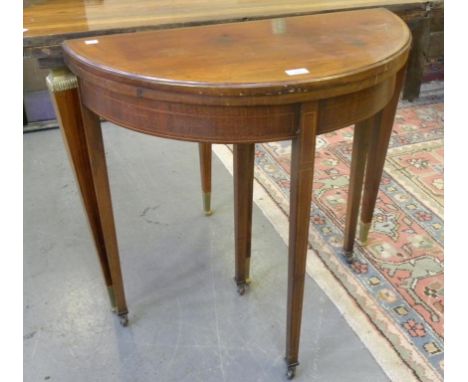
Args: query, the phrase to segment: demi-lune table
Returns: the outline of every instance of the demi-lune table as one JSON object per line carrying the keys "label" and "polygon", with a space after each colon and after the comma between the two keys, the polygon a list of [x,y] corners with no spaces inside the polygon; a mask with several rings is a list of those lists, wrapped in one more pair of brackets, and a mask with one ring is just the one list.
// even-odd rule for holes
{"label": "demi-lune table", "polygon": [[124,127],[159,137],[204,143],[229,143],[234,145],[235,280],[240,295],[244,294],[249,281],[254,157],[255,143],[292,139],[289,249],[287,304],[286,352],[287,376],[293,378],[298,361],[298,356],[311,199],[316,135],[355,124],[354,137],[343,252],[351,262],[362,189],[361,221],[370,224],[411,41],[409,29],[401,19],[385,9],[373,9],[228,24],[83,38],[64,42],[64,61],[75,76],[50,76],[48,80],[56,107],[60,108],[61,128],[70,154],[97,247],[105,279],[122,324],[127,325],[128,310],[124,292],[100,122],[100,117]]}

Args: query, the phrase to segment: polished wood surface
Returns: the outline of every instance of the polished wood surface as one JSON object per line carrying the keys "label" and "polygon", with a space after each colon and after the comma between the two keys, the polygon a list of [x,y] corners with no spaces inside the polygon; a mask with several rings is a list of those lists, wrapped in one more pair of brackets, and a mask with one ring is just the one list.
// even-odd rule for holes
{"label": "polished wood surface", "polygon": [[[52,101],[56,110],[61,110],[59,123],[70,161],[76,177],[83,203],[88,219],[91,231],[96,248],[106,285],[113,296],[112,284],[113,285],[108,258],[105,246],[101,220],[98,209],[97,199],[88,152],[80,109],[78,89],[74,88],[51,92]],[[114,305],[113,297],[110,304]]]}
{"label": "polished wood surface", "polygon": [[255,143],[248,144],[238,144],[234,145],[234,163],[233,167],[234,175],[234,211],[235,233],[235,281],[238,287],[239,294],[244,294],[246,286],[249,282],[250,270],[251,246],[252,213],[253,197],[254,166],[255,152]]}
{"label": "polished wood surface", "polygon": [[314,89],[340,85],[388,72],[388,65],[402,65],[401,53],[408,50],[411,36],[406,24],[392,13],[384,9],[364,10],[259,21],[106,36],[102,36],[94,40],[80,39],[64,42],[64,49],[68,65],[83,77],[82,71],[90,71],[99,76],[133,85],[143,85],[147,88],[202,94],[244,96],[253,94],[258,95],[306,93]]}
{"label": "polished wood surface", "polygon": [[[404,97],[411,100],[418,96],[423,76],[423,70],[428,64],[428,58],[435,55],[429,44],[434,45],[443,38],[443,29],[438,28],[436,24],[443,23],[443,1],[410,0],[406,1],[398,0],[292,0],[287,2],[280,0],[219,0],[215,2],[206,0],[122,0],[91,1],[87,0],[26,0],[24,4],[24,23],[23,56],[36,58],[41,68],[58,68],[63,66],[61,43],[67,39],[81,37],[159,29],[167,29],[190,26],[243,21],[298,15],[304,15],[343,10],[384,7],[398,14],[408,25],[413,34],[414,44],[410,56],[409,72],[405,86]],[[431,38],[433,28],[439,40]],[[443,56],[443,52],[439,49],[438,57]]]}
{"label": "polished wood surface", "polygon": [[341,0],[296,0],[286,2],[282,0],[220,0],[216,1],[202,0],[140,0],[136,1],[128,0],[108,0],[104,1],[74,0],[30,0],[25,2],[23,17],[24,37],[29,40],[30,45],[39,42],[41,37],[67,35],[93,32],[98,35],[101,30],[121,30],[130,29],[134,30],[149,27],[177,27],[195,24],[226,21],[241,21],[245,19],[251,19],[280,16],[287,16],[327,11],[386,6],[395,6],[411,4],[425,4],[426,0],[355,0],[351,1]]}
{"label": "polished wood surface", "polygon": [[350,263],[353,259],[353,252],[359,208],[361,197],[369,143],[369,136],[371,131],[375,124],[376,117],[374,116],[365,120],[355,124],[353,139],[352,155],[348,196],[347,203],[347,208],[345,218],[345,228],[343,244],[344,255]]}
{"label": "polished wood surface", "polygon": [[126,325],[126,318],[128,311],[125,296],[121,269],[118,248],[110,191],[101,127],[100,118],[86,107],[81,106],[84,135],[86,139],[87,150],[97,201],[97,210],[99,214],[106,251],[111,275],[116,308],[116,313],[124,318]]}
{"label": "polished wood surface", "polygon": [[[281,20],[282,34],[275,34],[273,26],[278,20],[269,20],[132,34],[106,36],[87,44],[85,38],[64,43],[65,58],[71,70],[80,77],[83,102],[96,113],[110,121],[135,130],[163,137],[210,143],[219,142],[239,143],[272,141],[293,138],[296,133],[296,103],[318,99],[321,104],[319,134],[369,117],[384,107],[393,95],[394,85],[393,73],[399,70],[407,59],[411,36],[405,24],[393,14],[384,9],[367,10],[297,17]],[[308,71],[290,76],[286,71],[291,70]],[[194,49],[203,41],[204,45]]]}
{"label": "polished wood surface", "polygon": [[360,239],[364,244],[367,240],[367,237],[374,211],[379,189],[380,181],[382,176],[386,155],[388,148],[396,111],[398,104],[400,92],[404,82],[405,72],[404,68],[397,73],[394,94],[389,102],[379,115],[376,125],[372,131],[367,162],[361,211],[361,228]]}
{"label": "polished wood surface", "polygon": [[[357,123],[358,132],[354,147],[358,152],[354,154],[347,230],[344,247],[350,249],[355,234],[359,197],[361,193],[365,158],[368,162],[364,185],[364,200],[370,200],[380,179],[388,136],[393,120],[411,40],[409,30],[401,20],[385,9],[375,9],[194,28],[100,37],[89,43],[82,39],[65,43],[65,57],[69,67],[78,78],[84,130],[91,171],[112,279],[115,286],[118,312],[125,308],[116,240],[98,115],[125,127],[157,136],[202,143],[201,165],[206,163],[202,152],[211,142],[234,143],[235,247],[235,278],[240,294],[244,293],[250,270],[254,145],[258,142],[287,139],[292,141],[288,287],[286,343],[287,378],[293,378],[298,359],[306,259],[307,253],[316,135]],[[373,130],[368,155],[366,149],[369,130]],[[286,72],[293,69],[291,77]]]}
{"label": "polished wood surface", "polygon": [[211,177],[212,155],[212,147],[211,143],[199,143],[199,154],[200,170],[202,191],[203,203],[203,207],[204,213],[208,216],[212,214],[211,205]]}
{"label": "polished wood surface", "polygon": [[299,342],[302,317],[302,309],[304,289],[305,270],[309,240],[309,228],[315,153],[315,146],[318,122],[319,106],[317,102],[302,103],[298,111],[298,128],[296,137],[292,140],[291,163],[290,210],[289,244],[288,251],[288,280],[287,303],[286,351],[285,358],[288,368],[288,377],[293,377],[295,368],[298,364]]}

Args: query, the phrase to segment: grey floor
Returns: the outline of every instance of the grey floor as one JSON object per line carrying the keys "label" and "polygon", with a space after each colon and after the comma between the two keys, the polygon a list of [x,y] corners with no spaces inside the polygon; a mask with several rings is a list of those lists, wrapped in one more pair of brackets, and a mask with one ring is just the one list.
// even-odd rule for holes
{"label": "grey floor", "polygon": [[[24,134],[24,381],[284,381],[284,363],[287,248],[261,212],[254,206],[251,289],[242,297],[238,296],[232,279],[234,266],[232,178],[220,162],[214,157],[213,170],[214,215],[208,218],[202,215],[199,186],[197,145],[190,143],[182,143],[145,136],[105,123],[104,132],[118,237],[130,316],[130,326],[123,329],[110,311],[106,292],[76,186],[58,130]],[[379,382],[389,380],[367,350],[314,281],[307,276],[299,366],[296,381],[341,381]]]}

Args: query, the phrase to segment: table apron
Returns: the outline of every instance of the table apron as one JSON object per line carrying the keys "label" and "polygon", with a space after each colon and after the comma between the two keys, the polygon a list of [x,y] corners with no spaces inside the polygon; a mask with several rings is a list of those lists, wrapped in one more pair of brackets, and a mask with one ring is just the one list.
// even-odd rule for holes
{"label": "table apron", "polygon": [[[79,78],[81,102],[98,115],[118,125],[140,132],[161,137],[189,141],[217,143],[248,143],[287,140],[297,135],[300,103],[242,106],[231,106],[209,105],[179,103],[142,97],[137,90],[134,96],[117,92]],[[393,76],[375,85],[349,94],[315,101],[319,104],[318,134],[332,131],[361,121],[377,113],[388,103],[394,91],[395,77]]]}

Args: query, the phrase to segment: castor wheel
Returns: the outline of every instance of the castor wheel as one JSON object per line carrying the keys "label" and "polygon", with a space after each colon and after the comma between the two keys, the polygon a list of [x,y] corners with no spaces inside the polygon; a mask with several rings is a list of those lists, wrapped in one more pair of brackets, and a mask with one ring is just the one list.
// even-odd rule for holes
{"label": "castor wheel", "polygon": [[120,323],[123,327],[127,327],[128,325],[129,320],[128,319],[128,315],[126,314],[122,314],[124,315],[120,315],[119,318]]}
{"label": "castor wheel", "polygon": [[354,263],[355,259],[353,255],[349,256],[350,257],[346,256],[345,258],[346,262],[351,265]]}
{"label": "castor wheel", "polygon": [[345,259],[347,263],[351,265],[354,262],[355,258],[353,251],[350,251],[342,250],[342,255]]}
{"label": "castor wheel", "polygon": [[246,278],[245,280],[237,280],[235,277],[234,280],[237,286],[237,291],[240,296],[244,295],[247,289],[247,288],[251,281],[250,278]]}
{"label": "castor wheel", "polygon": [[288,367],[287,370],[286,376],[288,380],[290,380],[294,378],[295,374],[296,367],[294,366],[290,367]]}

